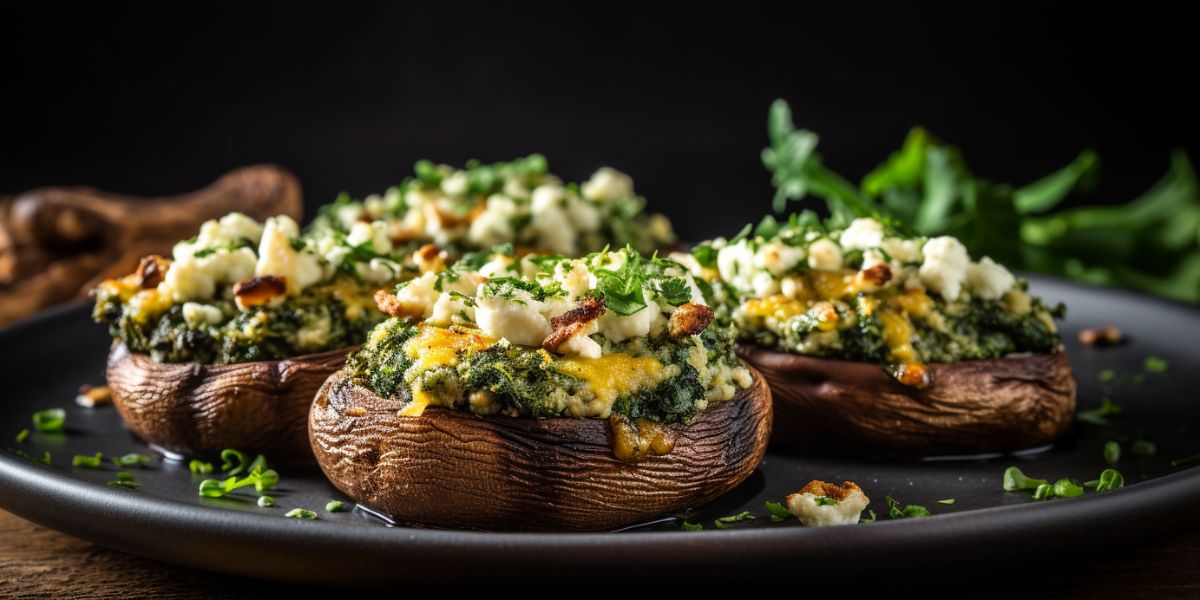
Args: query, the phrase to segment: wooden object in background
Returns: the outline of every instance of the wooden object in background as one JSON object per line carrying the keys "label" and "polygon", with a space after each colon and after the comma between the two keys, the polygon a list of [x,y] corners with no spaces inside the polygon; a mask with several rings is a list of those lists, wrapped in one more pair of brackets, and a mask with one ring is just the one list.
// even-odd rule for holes
{"label": "wooden object in background", "polygon": [[289,171],[272,165],[259,165],[233,170],[207,187],[188,194],[150,198],[114,194],[83,187],[52,187],[35,189],[13,198],[0,196],[0,325],[24,318],[46,307],[84,296],[98,281],[134,271],[141,256],[152,253],[169,254],[175,242],[195,235],[201,223],[237,210],[259,220],[282,213],[299,220],[303,210],[300,184]]}

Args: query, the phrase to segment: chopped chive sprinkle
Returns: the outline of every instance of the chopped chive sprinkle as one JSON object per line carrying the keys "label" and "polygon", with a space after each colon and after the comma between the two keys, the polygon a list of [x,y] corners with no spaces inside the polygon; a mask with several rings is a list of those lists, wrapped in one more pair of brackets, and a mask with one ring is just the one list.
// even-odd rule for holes
{"label": "chopped chive sprinkle", "polygon": [[1113,469],[1105,469],[1101,474],[1096,486],[1096,491],[1105,491],[1124,487],[1125,481],[1123,476],[1117,471]]}
{"label": "chopped chive sprinkle", "polygon": [[1003,475],[1003,489],[1008,492],[1024,490],[1034,490],[1048,482],[1043,479],[1037,479],[1028,477],[1018,468],[1014,466],[1006,469]]}
{"label": "chopped chive sprinkle", "polygon": [[33,413],[32,420],[34,427],[41,432],[59,432],[63,431],[65,424],[65,410],[58,408],[52,408],[39,411]]}
{"label": "chopped chive sprinkle", "polygon": [[247,458],[244,453],[233,449],[226,449],[221,452],[220,457],[222,460],[221,471],[227,472],[230,475],[237,475],[244,469],[247,463]]}
{"label": "chopped chive sprinkle", "polygon": [[1039,485],[1034,492],[1033,497],[1034,500],[1044,500],[1054,496],[1053,486],[1044,483]]}
{"label": "chopped chive sprinkle", "polygon": [[870,523],[874,523],[877,519],[876,513],[872,510],[868,510],[870,517],[868,518],[860,518],[859,523],[861,524]]}
{"label": "chopped chive sprinkle", "polygon": [[214,467],[212,463],[202,461],[194,459],[189,462],[189,469],[192,474],[210,474],[214,471]]}
{"label": "chopped chive sprinkle", "polygon": [[770,515],[771,520],[775,522],[786,520],[793,516],[789,510],[781,503],[771,501],[767,501],[763,504]]}
{"label": "chopped chive sprinkle", "polygon": [[1107,417],[1121,414],[1123,408],[1107,397],[1103,397],[1101,401],[1101,406],[1095,409],[1077,412],[1077,420],[1091,424],[1101,426],[1108,425]]}
{"label": "chopped chive sprinkle", "polygon": [[1103,448],[1103,456],[1106,463],[1113,465],[1119,461],[1121,454],[1121,449],[1118,442],[1109,440],[1111,441],[1106,442]]}
{"label": "chopped chive sprinkle", "polygon": [[332,500],[327,503],[325,507],[325,511],[330,513],[337,512],[342,512],[346,510],[343,502],[338,500]]}
{"label": "chopped chive sprinkle", "polygon": [[1084,488],[1077,482],[1070,479],[1064,478],[1057,481],[1053,487],[1053,494],[1058,497],[1067,498],[1081,496],[1084,492]]}
{"label": "chopped chive sprinkle", "polygon": [[1170,467],[1177,467],[1189,464],[1196,462],[1200,462],[1200,454],[1196,454],[1190,456],[1174,459],[1170,463]]}
{"label": "chopped chive sprinkle", "polygon": [[30,431],[27,427],[18,433],[15,438],[16,443],[22,443],[29,437]]}
{"label": "chopped chive sprinkle", "polygon": [[947,505],[954,505],[956,501],[954,498],[951,498],[947,499],[937,500],[936,502],[940,504]]}
{"label": "chopped chive sprinkle", "polygon": [[199,490],[199,495],[203,497],[215,498],[224,496],[226,492],[225,488],[220,481],[212,479],[206,479],[200,483]]}
{"label": "chopped chive sprinkle", "polygon": [[756,518],[748,512],[750,511],[744,511],[735,515],[721,517],[714,520],[714,526],[720,529],[725,529],[729,524],[744,521],[753,520]]}
{"label": "chopped chive sprinkle", "polygon": [[1132,454],[1143,457],[1154,456],[1157,451],[1156,443],[1146,440],[1138,440],[1133,442],[1130,447]]}
{"label": "chopped chive sprinkle", "polygon": [[1144,361],[1144,370],[1151,373],[1163,373],[1168,371],[1169,367],[1168,361],[1159,357],[1151,355],[1146,357]]}
{"label": "chopped chive sprinkle", "polygon": [[135,453],[130,453],[119,457],[113,457],[113,463],[119,467],[144,467],[148,465],[151,459],[146,455]]}
{"label": "chopped chive sprinkle", "polygon": [[835,505],[838,503],[838,499],[827,496],[814,497],[814,501],[817,506],[824,506]]}
{"label": "chopped chive sprinkle", "polygon": [[89,456],[77,455],[72,458],[72,467],[80,468],[97,469],[101,467],[103,460],[103,452],[98,452],[93,456]]}
{"label": "chopped chive sprinkle", "polygon": [[287,512],[284,516],[290,518],[313,520],[317,519],[317,513],[308,509],[298,508],[294,508]]}
{"label": "chopped chive sprinkle", "polygon": [[700,523],[692,523],[685,521],[679,526],[681,530],[690,532],[701,531],[704,529],[703,525]]}

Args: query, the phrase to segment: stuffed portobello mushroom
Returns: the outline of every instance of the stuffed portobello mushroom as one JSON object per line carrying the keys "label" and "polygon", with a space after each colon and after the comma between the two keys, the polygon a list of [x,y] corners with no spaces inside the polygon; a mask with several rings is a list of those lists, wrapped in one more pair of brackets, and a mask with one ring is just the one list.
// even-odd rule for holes
{"label": "stuffed portobello mushroom", "polygon": [[781,224],[769,219],[750,234],[698,245],[690,255],[678,257],[712,288],[720,318],[730,321],[738,331],[740,355],[768,378],[775,398],[775,445],[782,446],[842,445],[912,454],[962,453],[1027,449],[1048,444],[1063,434],[1072,422],[1076,385],[1054,321],[1065,311],[1030,295],[1026,283],[986,256],[974,262],[963,245],[953,237],[920,238],[903,234],[872,218],[858,218],[843,228],[829,228],[809,212]]}
{"label": "stuffed portobello mushroom", "polygon": [[571,259],[560,256],[471,256],[440,273],[428,273],[377,296],[380,308],[393,317],[373,329],[363,347],[321,388],[310,412],[309,430],[313,452],[330,482],[355,500],[402,521],[442,527],[539,530],[599,530],[615,528],[707,502],[742,482],[762,460],[771,427],[770,394],[760,376],[736,357],[732,330],[712,323],[713,312],[684,266],[658,257],[646,258],[630,247]]}
{"label": "stuffed portobello mushroom", "polygon": [[114,340],[106,371],[114,402],[129,427],[143,439],[170,452],[192,455],[214,454],[226,448],[268,453],[281,459],[311,458],[306,437],[307,409],[320,383],[341,366],[350,348],[362,343],[368,331],[384,318],[371,299],[376,290],[416,274],[415,259],[396,255],[380,227],[361,222],[344,236],[303,236],[292,218],[280,215],[261,223],[237,212],[205,223],[196,237],[175,244],[172,257],[146,256],[134,274],[102,282],[93,292],[95,320],[107,324]]}

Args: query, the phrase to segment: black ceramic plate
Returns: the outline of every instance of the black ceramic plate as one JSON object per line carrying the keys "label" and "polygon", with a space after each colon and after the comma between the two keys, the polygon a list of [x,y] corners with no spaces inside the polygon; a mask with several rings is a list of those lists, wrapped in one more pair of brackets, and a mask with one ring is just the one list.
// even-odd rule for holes
{"label": "black ceramic plate", "polygon": [[[643,576],[743,577],[747,569],[776,569],[791,576],[804,572],[828,575],[901,568],[907,576],[1004,562],[1029,561],[1145,540],[1193,527],[1200,521],[1200,471],[1171,461],[1200,453],[1200,354],[1200,314],[1189,308],[1121,292],[1035,278],[1033,292],[1071,306],[1063,334],[1079,380],[1080,410],[1094,409],[1106,394],[1124,408],[1106,427],[1077,423],[1070,434],[1055,447],[1029,455],[947,460],[893,461],[841,457],[771,455],[743,486],[689,517],[705,531],[682,532],[676,520],[618,533],[582,534],[481,533],[392,527],[363,511],[325,514],[325,503],[341,496],[312,469],[282,467],[277,508],[259,508],[250,500],[204,500],[186,465],[157,459],[149,469],[135,471],[140,490],[107,487],[116,468],[95,471],[71,468],[72,455],[152,453],[129,434],[112,408],[90,409],[75,406],[73,399],[80,384],[102,384],[107,335],[89,321],[86,306],[62,309],[0,333],[0,367],[5,374],[0,416],[0,506],[34,521],[113,548],[194,567],[283,580],[361,583],[461,581],[464,574],[496,581],[574,577],[584,565],[589,572],[621,573],[622,581]],[[777,500],[813,479],[859,482],[869,496],[880,521],[869,525],[805,529],[794,522],[770,523],[763,501]],[[1117,466],[1127,479],[1127,488],[1070,499],[1033,502],[1027,493],[1005,493],[1001,488],[1001,472],[1014,463],[1036,477],[1094,479],[1105,466],[1101,450],[1106,440],[1123,441],[1126,453]],[[33,434],[22,444],[13,440],[36,409],[66,407],[69,425],[66,434]],[[1082,348],[1075,340],[1079,328],[1114,323],[1131,336],[1131,343],[1111,349]],[[883,497],[928,507],[933,518],[891,520]],[[749,510],[757,519],[718,531],[712,519]],[[1154,456],[1131,456],[1128,445],[1141,437],[1158,445]],[[317,522],[281,518],[293,506],[319,512]],[[1145,373],[1144,360],[1153,354],[1171,365],[1166,373]],[[21,456],[42,456],[47,449],[53,456],[50,467]],[[1116,379],[1102,383],[1100,373],[1109,369]],[[953,497],[953,506],[936,502]]]}

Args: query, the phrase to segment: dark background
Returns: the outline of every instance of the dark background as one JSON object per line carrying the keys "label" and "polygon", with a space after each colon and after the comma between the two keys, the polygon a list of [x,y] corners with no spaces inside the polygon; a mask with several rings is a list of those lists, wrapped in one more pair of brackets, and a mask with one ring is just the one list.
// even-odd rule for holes
{"label": "dark background", "polygon": [[826,164],[856,180],[898,146],[910,125],[920,123],[961,148],[976,174],[1023,184],[1070,161],[1084,146],[1099,149],[1104,164],[1097,201],[1126,201],[1164,174],[1171,147],[1200,151],[1200,132],[1194,110],[1195,50],[1185,17],[1163,8],[1149,15],[1113,14],[1101,22],[1085,20],[1099,5],[1053,14],[1036,7],[892,8],[833,13],[802,4],[665,5],[609,3],[588,5],[523,3],[519,4],[384,6],[193,4],[42,8],[40,14],[0,14],[0,98],[0,192],[12,193],[46,184],[82,184],[138,194],[174,193],[200,187],[231,167],[265,161],[281,163],[300,175],[310,210],[344,189],[358,195],[381,190],[405,176],[418,157],[456,164],[473,157],[491,161],[541,151],[564,179],[581,179],[606,163],[629,172],[655,208],[671,215],[684,239],[728,233],[769,210],[770,182],[759,161],[768,105],[776,96],[790,99],[799,125],[819,132]]}

